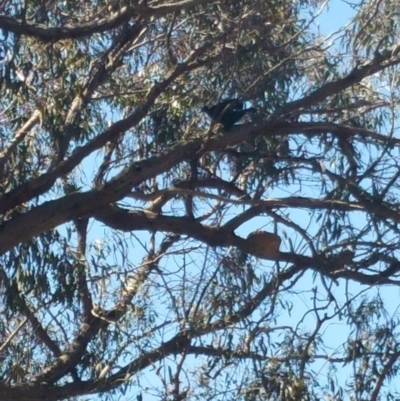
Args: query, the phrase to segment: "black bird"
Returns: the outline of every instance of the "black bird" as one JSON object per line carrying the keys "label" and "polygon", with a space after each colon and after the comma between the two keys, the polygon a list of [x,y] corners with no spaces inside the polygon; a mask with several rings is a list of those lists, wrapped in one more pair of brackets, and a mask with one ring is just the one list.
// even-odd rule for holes
{"label": "black bird", "polygon": [[210,107],[205,106],[201,109],[209,116],[214,123],[221,123],[226,131],[230,130],[234,124],[240,120],[244,115],[248,113],[253,113],[257,110],[254,108],[243,109],[244,103],[238,99],[229,99],[224,101]]}

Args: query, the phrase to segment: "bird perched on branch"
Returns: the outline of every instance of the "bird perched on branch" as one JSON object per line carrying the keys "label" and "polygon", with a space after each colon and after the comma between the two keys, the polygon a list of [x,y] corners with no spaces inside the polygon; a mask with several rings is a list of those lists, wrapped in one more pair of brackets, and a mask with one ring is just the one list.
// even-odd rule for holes
{"label": "bird perched on branch", "polygon": [[214,123],[221,123],[226,131],[230,130],[234,124],[240,120],[244,115],[248,113],[253,113],[257,110],[254,108],[243,109],[244,103],[238,99],[229,99],[224,101],[210,107],[205,106],[201,109],[209,116]]}

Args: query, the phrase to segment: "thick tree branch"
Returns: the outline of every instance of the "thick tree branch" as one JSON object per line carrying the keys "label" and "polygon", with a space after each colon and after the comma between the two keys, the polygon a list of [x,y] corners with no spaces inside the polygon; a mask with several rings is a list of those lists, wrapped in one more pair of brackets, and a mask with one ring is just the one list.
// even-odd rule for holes
{"label": "thick tree branch", "polygon": [[0,155],[0,177],[3,177],[4,166],[9,159],[16,148],[26,137],[33,128],[40,122],[41,118],[41,113],[39,110],[35,110],[30,118],[26,122],[14,135],[14,137],[8,145],[8,146],[1,150]]}
{"label": "thick tree branch", "polygon": [[77,39],[87,37],[97,33],[100,33],[117,28],[124,23],[135,17],[143,18],[158,17],[174,12],[182,10],[187,10],[200,5],[212,4],[218,0],[188,0],[171,4],[154,7],[149,7],[143,3],[138,5],[124,7],[106,17],[100,18],[96,15],[93,20],[73,26],[68,26],[49,28],[41,24],[29,24],[4,15],[0,15],[0,29],[20,35],[34,37],[43,42],[55,42],[67,39]]}
{"label": "thick tree branch", "polygon": [[[190,54],[184,62],[176,66],[173,72],[163,81],[159,83],[155,83],[148,93],[145,101],[132,113],[125,119],[118,121],[102,133],[86,144],[76,149],[67,160],[61,162],[51,167],[49,171],[35,179],[21,185],[3,196],[0,200],[0,214],[4,213],[18,205],[40,195],[49,190],[57,179],[69,173],[84,159],[95,151],[101,148],[111,141],[137,124],[145,117],[159,95],[176,79],[187,72],[192,71],[204,64],[203,62],[197,62],[196,58],[208,49],[213,44],[210,42],[195,50]],[[79,104],[82,99],[78,98],[74,100]],[[186,145],[190,148],[196,141]],[[186,157],[179,159],[185,161]]]}
{"label": "thick tree branch", "polygon": [[[94,217],[108,226],[112,228],[124,231],[143,230],[168,232],[180,235],[185,235],[214,247],[228,247],[232,246],[242,250],[244,252],[253,253],[252,241],[238,237],[229,229],[222,227],[218,228],[208,227],[185,217],[178,217],[162,216],[147,212],[131,212],[115,207],[109,207],[107,208],[99,208],[95,213]],[[398,281],[391,280],[378,274],[368,275],[355,271],[345,269],[340,263],[340,258],[334,258],[326,261],[322,254],[320,258],[298,255],[293,253],[279,252],[278,256],[272,255],[268,259],[291,263],[300,268],[310,268],[322,274],[335,279],[341,278],[350,279],[365,284],[372,284],[383,283],[399,285]]]}
{"label": "thick tree branch", "polygon": [[127,376],[143,370],[147,367],[166,357],[179,354],[190,346],[190,340],[187,333],[179,333],[170,340],[164,343],[159,347],[152,351],[144,353],[138,358],[121,369],[115,374],[106,379],[100,380],[92,380],[84,382],[71,383],[58,387],[51,387],[43,385],[35,385],[24,383],[12,386],[0,385],[0,393],[4,400],[11,401],[55,401],[77,396],[87,395],[110,390],[120,386],[121,382],[125,380]]}
{"label": "thick tree branch", "polygon": [[395,45],[393,49],[382,54],[378,54],[370,61],[360,66],[356,67],[345,76],[332,82],[327,83],[314,91],[311,94],[300,99],[287,104],[282,109],[278,111],[278,115],[287,114],[291,114],[292,112],[299,111],[312,106],[332,95],[337,94],[346,89],[361,81],[365,78],[392,66],[400,64],[400,59],[397,57],[400,49],[400,45]]}
{"label": "thick tree branch", "polygon": [[77,260],[75,263],[75,268],[80,299],[82,305],[83,311],[84,320],[89,322],[91,316],[91,312],[93,308],[93,304],[92,297],[87,284],[87,276],[86,272],[87,268],[86,261],[86,251],[88,218],[83,219],[79,218],[74,221],[77,233],[77,240],[78,244],[77,251]]}
{"label": "thick tree branch", "polygon": [[88,344],[98,333],[101,327],[106,323],[102,320],[93,316],[92,320],[82,324],[72,344],[51,364],[40,373],[32,377],[32,381],[38,383],[43,383],[54,384],[68,372],[75,368],[75,367],[82,357],[86,349]]}
{"label": "thick tree branch", "polygon": [[379,397],[379,394],[383,386],[384,382],[388,377],[391,373],[396,362],[400,357],[400,352],[395,352],[389,357],[387,362],[384,364],[383,368],[379,374],[376,381],[375,386],[372,392],[370,400],[373,401],[377,401]]}

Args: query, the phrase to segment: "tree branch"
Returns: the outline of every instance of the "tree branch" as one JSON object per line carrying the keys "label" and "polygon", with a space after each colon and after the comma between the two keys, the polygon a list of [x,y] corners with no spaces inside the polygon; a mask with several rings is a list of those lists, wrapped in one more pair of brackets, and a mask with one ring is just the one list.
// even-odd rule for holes
{"label": "tree branch", "polygon": [[101,18],[97,15],[90,21],[74,26],[68,26],[48,28],[41,24],[29,24],[4,15],[0,15],[0,29],[20,35],[34,37],[43,42],[55,42],[67,39],[78,39],[90,36],[97,33],[101,33],[118,27],[129,20],[134,17],[142,18],[159,17],[177,11],[190,9],[196,6],[210,4],[218,1],[216,0],[187,0],[172,4],[152,7],[142,4],[131,6],[125,6],[109,16]]}

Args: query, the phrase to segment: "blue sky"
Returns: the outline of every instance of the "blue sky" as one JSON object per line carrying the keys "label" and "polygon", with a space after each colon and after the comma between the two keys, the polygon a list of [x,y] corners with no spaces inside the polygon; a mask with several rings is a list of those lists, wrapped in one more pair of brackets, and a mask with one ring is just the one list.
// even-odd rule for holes
{"label": "blue sky", "polygon": [[345,27],[351,18],[355,15],[354,10],[350,7],[349,3],[341,0],[330,0],[324,8],[321,14],[317,19],[317,24],[321,33],[325,36],[327,36],[335,32],[339,29]]}

